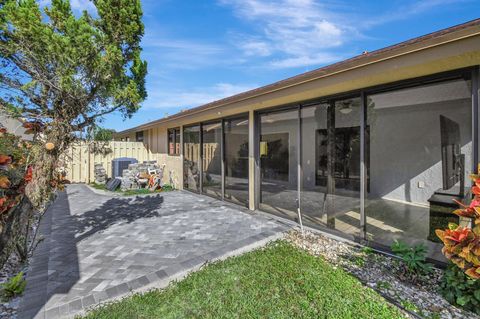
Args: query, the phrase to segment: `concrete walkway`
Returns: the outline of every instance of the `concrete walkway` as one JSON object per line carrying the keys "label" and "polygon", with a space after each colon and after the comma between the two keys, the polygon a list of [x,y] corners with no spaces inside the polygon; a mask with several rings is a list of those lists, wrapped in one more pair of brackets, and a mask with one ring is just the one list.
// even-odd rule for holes
{"label": "concrete walkway", "polygon": [[27,286],[19,311],[19,318],[57,318],[70,317],[96,304],[151,287],[162,287],[176,276],[198,267],[206,262],[260,242],[279,236],[287,227],[272,219],[251,213],[247,210],[207,197],[179,191],[146,196],[126,197],[113,197],[100,194],[83,185],[70,185],[65,192],[60,193],[57,199],[47,212],[41,224],[41,233],[45,238],[38,247],[31,262],[27,280]]}

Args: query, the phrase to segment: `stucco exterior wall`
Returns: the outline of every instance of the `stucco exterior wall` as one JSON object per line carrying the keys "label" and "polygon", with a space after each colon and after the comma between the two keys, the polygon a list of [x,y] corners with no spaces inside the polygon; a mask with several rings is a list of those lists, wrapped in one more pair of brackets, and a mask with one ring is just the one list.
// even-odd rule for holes
{"label": "stucco exterior wall", "polygon": [[472,136],[471,125],[471,99],[459,101],[436,103],[392,110],[386,109],[376,111],[375,124],[371,125],[370,154],[370,165],[371,169],[370,182],[370,195],[375,198],[380,198],[403,201],[423,205],[428,205],[428,200],[434,192],[442,187],[442,161],[441,152],[439,115],[445,116],[461,125],[461,153],[465,155],[465,180],[468,181],[468,176],[471,172]]}

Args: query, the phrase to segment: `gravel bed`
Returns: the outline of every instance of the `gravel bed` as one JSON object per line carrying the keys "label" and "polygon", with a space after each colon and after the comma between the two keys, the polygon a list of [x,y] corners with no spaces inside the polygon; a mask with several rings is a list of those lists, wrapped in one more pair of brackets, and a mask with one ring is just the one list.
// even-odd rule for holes
{"label": "gravel bed", "polygon": [[[16,253],[12,252],[8,259],[0,270],[0,285],[4,283],[9,279],[15,276],[22,270],[25,278],[28,267],[28,262],[22,264]],[[0,319],[6,318],[13,319],[17,319],[17,313],[22,296],[20,295],[10,300],[5,302],[0,299]],[[33,236],[38,228],[41,219],[40,216],[36,215],[33,220],[31,225],[31,229],[29,235],[29,245],[32,245]],[[37,240],[41,239],[38,236],[36,239]]]}
{"label": "gravel bed", "polygon": [[399,278],[398,274],[402,272],[400,263],[398,259],[368,250],[346,242],[341,242],[319,234],[305,231],[304,236],[298,231],[292,231],[286,237],[291,243],[315,256],[320,256],[335,266],[341,267],[356,277],[366,285],[374,289],[398,305],[422,318],[447,318],[480,319],[477,315],[457,308],[444,299],[437,291],[443,271],[435,268],[427,278],[423,278],[420,283],[414,284]]}
{"label": "gravel bed", "polygon": [[[0,271],[0,285],[23,270],[24,272],[26,267],[21,264],[18,259],[18,258],[14,252],[9,258]],[[21,295],[7,302],[0,302],[0,318],[16,318],[17,311],[20,303]]]}

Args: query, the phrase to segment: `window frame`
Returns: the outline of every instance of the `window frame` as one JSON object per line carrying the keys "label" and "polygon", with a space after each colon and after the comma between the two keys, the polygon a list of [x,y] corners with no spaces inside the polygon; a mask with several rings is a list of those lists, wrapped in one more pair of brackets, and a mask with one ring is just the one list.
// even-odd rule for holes
{"label": "window frame", "polygon": [[[135,132],[135,141],[138,142],[144,142],[145,140],[145,136],[144,131],[139,131]],[[138,138],[141,136],[141,139]]]}
{"label": "window frame", "polygon": [[[175,127],[173,128],[168,128],[167,131],[167,155],[170,156],[180,156],[182,144],[181,146],[181,132],[180,127]],[[171,152],[170,145],[170,134],[173,133],[173,153]],[[179,145],[178,149],[176,146],[177,142],[179,144]],[[177,137],[180,139],[177,141]]]}

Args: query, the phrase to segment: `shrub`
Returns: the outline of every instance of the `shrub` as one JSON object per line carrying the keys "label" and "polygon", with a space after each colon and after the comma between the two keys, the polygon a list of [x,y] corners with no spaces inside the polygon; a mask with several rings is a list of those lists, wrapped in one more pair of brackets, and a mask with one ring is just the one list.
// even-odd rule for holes
{"label": "shrub", "polygon": [[363,248],[362,246],[361,252],[368,255],[376,253],[375,252],[371,247],[365,246],[364,246]]}
{"label": "shrub", "polygon": [[21,295],[25,289],[26,283],[23,272],[19,272],[17,275],[11,278],[6,282],[2,284],[1,289],[2,287],[2,295],[3,299],[8,300],[14,297]]}
{"label": "shrub", "polygon": [[440,291],[446,300],[452,304],[456,305],[480,315],[480,281],[474,279],[467,275],[459,268],[454,263],[450,263],[443,276],[440,286]]}
{"label": "shrub", "polygon": [[431,272],[432,268],[431,264],[426,262],[426,256],[427,248],[422,244],[416,245],[412,247],[409,246],[403,242],[395,240],[391,247],[392,251],[401,258],[404,271],[403,275],[408,279],[415,281],[420,277],[425,275]]}
{"label": "shrub", "polygon": [[465,217],[474,220],[474,228],[460,226],[454,223],[449,223],[448,229],[444,230],[437,229],[435,234],[440,238],[444,245],[442,252],[447,258],[465,272],[469,276],[474,279],[480,279],[480,174],[473,174],[469,177],[474,181],[474,185],[471,189],[474,198],[468,206],[457,201],[461,208],[454,211],[453,213],[461,217]]}
{"label": "shrub", "polygon": [[471,189],[473,196],[472,200],[468,206],[458,201],[460,208],[452,212],[459,216],[473,220],[473,228],[461,226],[454,223],[449,223],[448,229],[444,230],[437,229],[436,233],[444,245],[442,252],[446,258],[450,260],[451,264],[445,272],[441,285],[441,291],[445,298],[451,303],[462,307],[480,315],[480,275],[480,165],[478,173],[470,175],[474,183]]}
{"label": "shrub", "polygon": [[171,191],[175,190],[174,186],[173,186],[169,184],[164,184],[161,188],[162,191]]}
{"label": "shrub", "polygon": [[[25,194],[25,189],[32,181],[32,171],[38,151],[40,146],[34,141],[26,141],[15,135],[10,133],[0,125],[0,237],[0,269],[12,252],[16,250],[21,261],[25,261],[27,255],[34,246],[30,246],[28,242],[30,227],[34,213]],[[23,124],[29,131],[32,125],[29,121]]]}

